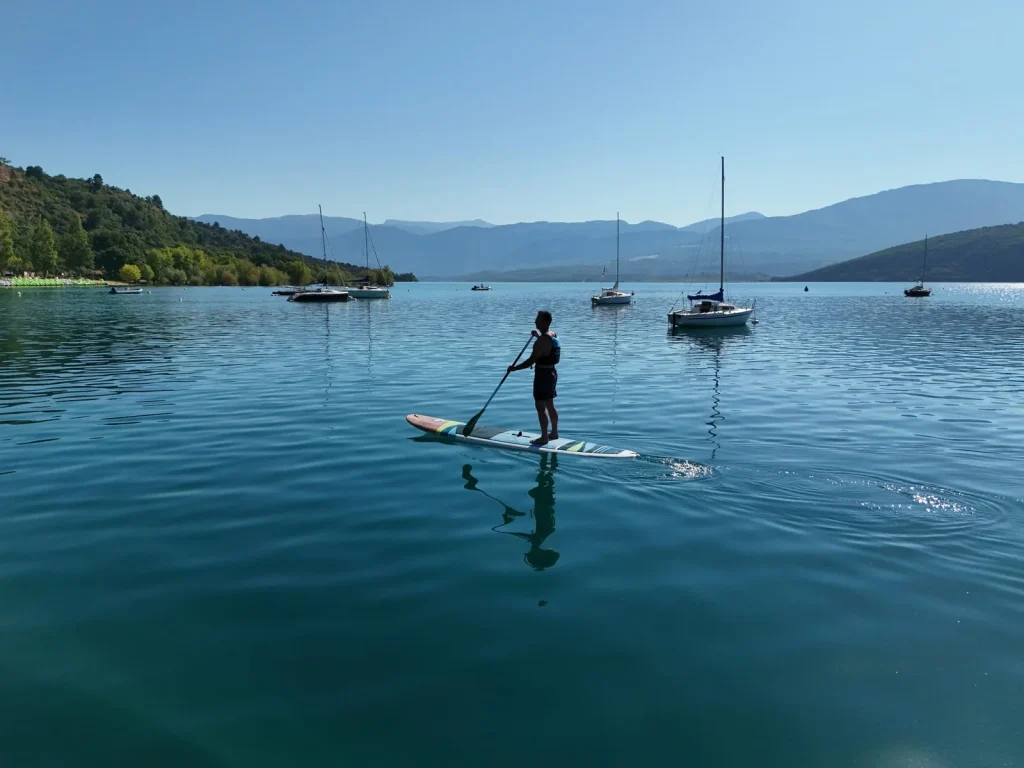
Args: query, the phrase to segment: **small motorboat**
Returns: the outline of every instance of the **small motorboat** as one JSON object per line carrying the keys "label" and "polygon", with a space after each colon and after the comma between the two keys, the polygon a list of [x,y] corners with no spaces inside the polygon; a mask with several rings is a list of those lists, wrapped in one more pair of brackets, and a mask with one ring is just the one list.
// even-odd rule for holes
{"label": "small motorboat", "polygon": [[480,285],[475,285],[471,287],[471,291],[491,291],[493,287],[482,284],[478,284]]}
{"label": "small motorboat", "polygon": [[113,295],[135,295],[143,293],[142,289],[137,287],[117,287],[115,286],[110,289],[109,293]]}
{"label": "small motorboat", "polygon": [[272,295],[281,296],[292,296],[307,289],[303,288],[285,287],[280,289],[279,289],[272,292]]}

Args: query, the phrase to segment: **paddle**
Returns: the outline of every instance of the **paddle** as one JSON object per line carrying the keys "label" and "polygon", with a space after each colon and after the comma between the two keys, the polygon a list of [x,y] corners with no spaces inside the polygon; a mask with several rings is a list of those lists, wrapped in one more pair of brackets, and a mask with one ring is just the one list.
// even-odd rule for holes
{"label": "paddle", "polygon": [[[469,420],[462,430],[463,436],[469,436],[480,418],[509,375],[509,370],[504,375],[496,388],[481,410]],[[512,365],[516,365],[522,355],[526,350],[533,338],[532,332],[531,335],[516,358]]]}

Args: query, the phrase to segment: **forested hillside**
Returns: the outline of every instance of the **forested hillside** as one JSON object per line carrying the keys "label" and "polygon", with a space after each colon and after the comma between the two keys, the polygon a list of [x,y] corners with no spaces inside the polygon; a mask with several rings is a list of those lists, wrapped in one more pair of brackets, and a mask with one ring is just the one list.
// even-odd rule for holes
{"label": "forested hillside", "polygon": [[[338,285],[351,279],[370,276],[376,281],[392,282],[395,278],[387,267],[372,274],[359,266],[311,258],[244,233],[174,215],[165,210],[159,195],[144,198],[105,183],[99,173],[88,180],[47,175],[39,165],[16,169],[0,157],[0,272],[105,276],[116,280],[125,265],[135,265],[141,278],[155,283],[203,285],[253,285],[300,284],[325,278]],[[416,279],[411,275],[400,275],[398,279]],[[134,276],[134,269],[123,273]]]}
{"label": "forested hillside", "polygon": [[1024,223],[980,228],[929,238],[926,265],[924,257],[924,241],[918,241],[897,246],[861,257],[784,279],[803,282],[822,281],[910,281],[919,279],[924,272],[925,279],[932,282],[1024,282]]}

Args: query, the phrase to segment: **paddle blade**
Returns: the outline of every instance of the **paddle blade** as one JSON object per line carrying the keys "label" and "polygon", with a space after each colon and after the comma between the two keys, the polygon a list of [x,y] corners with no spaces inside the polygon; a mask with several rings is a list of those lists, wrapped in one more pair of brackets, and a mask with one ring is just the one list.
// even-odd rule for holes
{"label": "paddle blade", "polygon": [[481,409],[481,411],[474,415],[465,425],[462,430],[462,434],[465,436],[470,436],[471,432],[475,428],[476,424],[485,411]]}

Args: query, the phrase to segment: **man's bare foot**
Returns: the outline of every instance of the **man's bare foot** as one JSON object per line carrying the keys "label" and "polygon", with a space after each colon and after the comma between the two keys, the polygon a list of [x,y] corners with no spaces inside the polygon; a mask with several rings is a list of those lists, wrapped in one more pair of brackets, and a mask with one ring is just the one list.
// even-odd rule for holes
{"label": "man's bare foot", "polygon": [[559,435],[558,435],[557,431],[554,431],[549,434],[549,439],[552,440],[559,439]]}
{"label": "man's bare foot", "polygon": [[542,435],[535,439],[530,441],[532,445],[543,445],[549,443],[549,437],[546,435]]}

